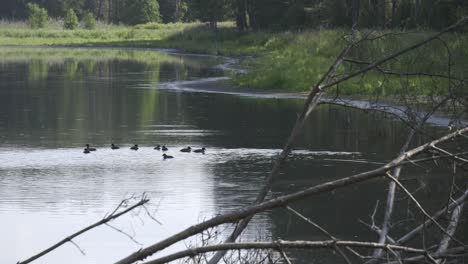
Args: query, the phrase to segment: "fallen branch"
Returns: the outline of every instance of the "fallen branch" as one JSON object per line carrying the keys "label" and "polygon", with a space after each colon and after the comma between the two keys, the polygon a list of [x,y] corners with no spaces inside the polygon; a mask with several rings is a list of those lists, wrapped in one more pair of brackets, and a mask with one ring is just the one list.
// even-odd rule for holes
{"label": "fallen branch", "polygon": [[[127,200],[123,200],[116,208],[112,213],[99,221],[85,228],[80,230],[73,234],[63,239],[55,244],[33,256],[23,261],[16,262],[19,264],[24,264],[29,263],[47,254],[68,242],[72,243],[79,248],[72,240],[78,236],[92,229],[105,224],[131,211],[136,208],[144,205],[150,201],[143,195],[139,202],[122,211],[118,213],[117,212]],[[81,253],[83,251],[80,249]]]}
{"label": "fallen branch", "polygon": [[393,168],[400,166],[402,162],[411,157],[430,149],[431,145],[435,145],[446,141],[456,137],[468,131],[467,127],[449,134],[404,153],[385,165],[376,169],[340,179],[320,184],[301,191],[279,197],[263,202],[259,204],[250,206],[231,213],[220,215],[198,224],[192,226],[176,234],[145,248],[139,250],[116,262],[116,264],[130,264],[148,257],[159,251],[164,249],[180,241],[209,228],[223,224],[235,222],[241,219],[252,216],[258,213],[275,208],[282,207],[292,202],[304,199],[311,196],[345,187],[354,184],[370,180],[385,175],[386,172]]}
{"label": "fallen branch", "polygon": [[256,242],[234,243],[228,243],[201,247],[188,249],[181,251],[153,260],[143,263],[144,264],[161,264],[188,257],[192,257],[204,253],[217,251],[236,250],[267,249],[274,249],[278,251],[284,249],[309,249],[328,248],[332,249],[337,246],[343,247],[362,248],[379,248],[386,250],[398,251],[423,255],[429,254],[426,250],[408,247],[386,244],[381,244],[372,242],[350,241],[338,241],[334,240],[318,241],[284,241],[280,240],[273,242]]}
{"label": "fallen branch", "polygon": [[449,245],[450,241],[455,234],[457,228],[460,220],[462,209],[463,211],[464,202],[455,207],[453,211],[451,219],[447,228],[447,235],[444,235],[439,245],[439,247],[436,252],[440,254],[441,253],[447,250],[447,249]]}
{"label": "fallen branch", "polygon": [[[426,220],[426,221],[409,232],[396,241],[396,244],[402,245],[410,241],[420,232],[425,228],[429,226],[433,223],[430,219]],[[463,193],[464,194],[451,203],[434,214],[431,218],[436,220],[438,219],[448,211],[446,210],[451,210],[457,206],[461,203],[463,203],[468,197],[468,189]]]}
{"label": "fallen branch", "polygon": [[[334,62],[329,68],[326,73],[322,75],[321,79],[313,86],[308,96],[307,97],[302,110],[281,153],[275,163],[272,170],[269,175],[265,180],[265,184],[257,196],[254,204],[258,204],[264,201],[272,186],[274,181],[279,174],[281,168],[287,159],[292,150],[293,145],[300,134],[304,125],[310,114],[320,102],[322,96],[324,91],[321,87],[322,83],[326,84],[332,81],[336,75],[338,67],[342,64],[344,56],[347,55],[353,46],[352,41],[343,49]],[[234,242],[247,226],[252,218],[248,217],[240,222],[225,242],[227,243]],[[210,260],[207,264],[216,264],[221,260],[225,253],[223,252],[217,252]]]}
{"label": "fallen branch", "polygon": [[425,217],[431,221],[435,225],[447,236],[458,243],[462,246],[465,244],[454,237],[446,230],[434,219],[427,212],[421,205],[415,197],[394,177],[387,172],[387,177],[397,184],[411,200],[415,203],[417,208],[423,213]]}

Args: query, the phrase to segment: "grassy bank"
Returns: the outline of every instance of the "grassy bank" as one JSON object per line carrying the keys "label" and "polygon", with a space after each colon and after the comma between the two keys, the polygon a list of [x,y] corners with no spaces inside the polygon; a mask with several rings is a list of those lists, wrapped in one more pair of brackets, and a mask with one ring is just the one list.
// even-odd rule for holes
{"label": "grassy bank", "polygon": [[[203,23],[179,24],[149,24],[132,27],[101,24],[94,30],[65,30],[60,27],[60,22],[50,22],[46,29],[31,30],[24,23],[1,21],[0,26],[0,45],[73,45],[177,48],[192,52],[237,56],[252,56],[244,62],[250,69],[249,73],[233,77],[235,84],[244,87],[305,91],[314,83],[333,61],[345,43],[344,36],[348,33],[343,30],[320,30],[301,32],[251,32],[243,33],[235,30],[233,23],[222,23],[218,32],[213,32]],[[468,71],[468,43],[468,36],[452,33],[444,36],[442,41],[436,41],[416,51],[383,65],[382,69],[398,72],[421,72],[446,75],[449,67],[447,47],[450,49],[452,77],[465,78]],[[377,71],[373,71],[360,78],[353,79],[334,90],[346,95],[395,95],[399,94],[432,95],[445,95],[448,82],[445,78],[435,78],[422,75],[406,76],[400,75],[384,76]],[[362,42],[352,50],[351,57],[360,61],[373,61],[427,37],[431,32],[408,33],[393,32],[385,37],[374,41]],[[340,70],[340,74],[358,69],[364,65],[346,63]]]}

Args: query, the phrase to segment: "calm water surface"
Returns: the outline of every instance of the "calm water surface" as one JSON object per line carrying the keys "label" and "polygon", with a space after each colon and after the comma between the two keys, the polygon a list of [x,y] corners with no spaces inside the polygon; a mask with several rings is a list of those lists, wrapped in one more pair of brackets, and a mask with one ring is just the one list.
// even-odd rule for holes
{"label": "calm water surface", "polygon": [[[197,222],[220,213],[230,211],[251,203],[285,140],[303,102],[298,99],[258,98],[223,94],[192,92],[187,88],[226,89],[225,79],[233,63],[225,58],[165,53],[149,50],[61,49],[26,49],[0,48],[0,201],[0,246],[3,250],[1,263],[12,263],[30,256],[51,244],[101,218],[126,197],[145,192],[152,200],[149,209],[162,224],[153,221],[142,212],[127,215],[113,222],[113,226],[131,234],[141,245],[149,245]],[[289,193],[322,182],[378,166],[374,164],[342,162],[344,158],[382,163],[392,158],[404,139],[405,127],[398,122],[375,115],[334,107],[321,106],[311,117],[291,159],[274,187],[273,196]],[[368,218],[378,199],[385,197],[385,183],[378,181],[315,197],[294,206],[341,238],[354,239],[369,239],[375,236],[356,220]],[[142,247],[109,227],[103,226],[80,237],[75,242],[87,253],[83,256],[73,245],[69,244],[44,257],[35,263],[111,263]],[[322,239],[320,233],[283,210],[257,215],[243,238]],[[419,194],[429,209],[438,207],[431,199],[445,194],[442,188],[448,184],[441,176],[423,180],[415,170],[408,182],[413,186],[424,185],[428,191]],[[317,255],[292,255],[303,260],[325,263],[335,257],[321,252]],[[165,144],[175,159],[164,161],[160,152],[152,149],[157,144]],[[187,146],[208,148],[205,155],[181,153],[179,149]],[[81,153],[86,142],[98,147],[98,151],[89,155]],[[191,241],[170,247],[167,252],[185,248]],[[142,147],[137,152],[128,150],[135,143]],[[405,219],[406,211],[396,213],[396,219]],[[121,146],[120,150],[110,150],[110,142]]]}

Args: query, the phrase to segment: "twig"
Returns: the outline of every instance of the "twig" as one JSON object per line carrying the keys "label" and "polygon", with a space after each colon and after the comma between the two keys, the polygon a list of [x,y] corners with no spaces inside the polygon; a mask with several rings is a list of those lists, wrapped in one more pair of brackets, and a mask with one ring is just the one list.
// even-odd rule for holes
{"label": "twig", "polygon": [[80,252],[81,254],[85,256],[86,255],[83,249],[81,249],[81,247],[76,243],[72,240],[68,241],[75,246]]}
{"label": "twig", "polygon": [[118,232],[122,234],[127,237],[135,243],[141,246],[143,245],[143,244],[137,241],[134,237],[120,229],[113,226],[107,223],[105,223],[105,225]]}
{"label": "twig", "polygon": [[[326,230],[319,225],[314,222],[297,211],[292,208],[288,206],[285,208],[300,218],[313,226],[328,237],[333,240],[338,240]],[[341,255],[346,262],[346,263],[350,264],[352,263],[351,261],[341,249],[337,246],[334,247],[337,253]]]}
{"label": "twig", "polygon": [[292,263],[283,249],[280,249],[279,252],[280,253],[282,257],[285,261],[287,264],[292,264]]}

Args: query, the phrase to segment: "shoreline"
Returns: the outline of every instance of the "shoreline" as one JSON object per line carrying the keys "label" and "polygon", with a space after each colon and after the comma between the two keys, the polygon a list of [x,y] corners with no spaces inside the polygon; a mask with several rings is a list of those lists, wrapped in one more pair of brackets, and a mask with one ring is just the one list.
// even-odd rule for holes
{"label": "shoreline", "polygon": [[[233,78],[225,76],[201,79],[190,81],[182,81],[159,83],[158,89],[170,91],[177,91],[197,93],[211,93],[258,98],[273,99],[306,99],[308,92],[291,91],[279,89],[269,89],[238,87],[225,83]],[[226,62],[216,65],[215,67],[227,72],[233,72],[243,74],[249,71],[238,64],[242,58],[220,55],[197,53],[186,51],[182,49],[170,48],[127,46],[115,46],[65,45],[0,45],[0,48],[13,49],[66,49],[73,48],[95,50],[124,50],[147,51],[155,51],[173,55],[205,57],[214,57],[223,59]],[[355,108],[364,111],[372,111],[381,112],[393,115],[401,120],[405,119],[404,118],[405,107],[393,102],[390,96],[382,99],[384,100],[377,102],[373,102],[373,100],[368,100],[351,96],[345,96],[341,97],[337,100],[326,96],[321,100],[320,104],[324,104]],[[437,126],[449,126],[452,122],[445,112],[436,112],[426,123]],[[462,119],[460,125],[468,125],[468,119]],[[417,112],[422,116],[426,112]],[[149,89],[144,87],[140,87],[137,89]]]}

